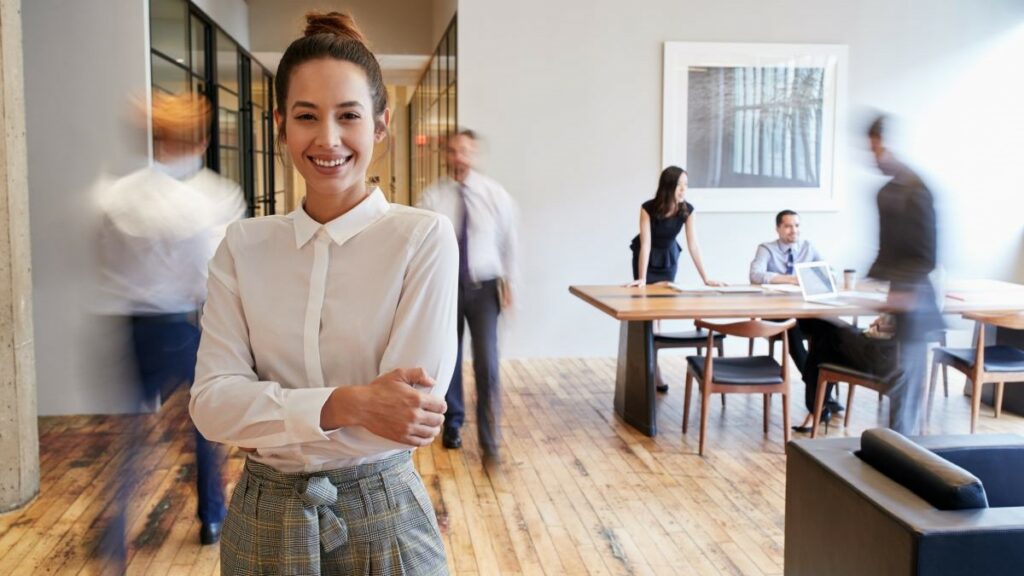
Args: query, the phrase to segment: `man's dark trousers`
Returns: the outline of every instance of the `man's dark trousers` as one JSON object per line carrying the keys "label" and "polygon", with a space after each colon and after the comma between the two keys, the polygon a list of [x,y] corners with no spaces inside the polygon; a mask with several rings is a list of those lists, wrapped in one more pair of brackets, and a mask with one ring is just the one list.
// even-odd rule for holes
{"label": "man's dark trousers", "polygon": [[477,405],[476,409],[479,443],[484,453],[497,454],[500,437],[499,425],[501,410],[499,364],[497,341],[497,329],[500,306],[497,280],[490,280],[479,283],[469,282],[460,284],[458,296],[458,353],[456,367],[446,397],[447,407],[445,428],[460,428],[464,422],[465,416],[462,369],[463,355],[463,338],[467,323],[471,334],[474,375],[477,393]]}

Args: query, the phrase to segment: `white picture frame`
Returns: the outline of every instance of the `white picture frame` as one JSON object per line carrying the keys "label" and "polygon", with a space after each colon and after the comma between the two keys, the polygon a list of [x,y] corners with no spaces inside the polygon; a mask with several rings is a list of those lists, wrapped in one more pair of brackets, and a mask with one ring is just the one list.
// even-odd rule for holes
{"label": "white picture frame", "polygon": [[837,211],[844,202],[847,47],[843,45],[666,42],[664,47],[662,167],[677,165],[689,172],[687,199],[703,212],[776,212],[785,208],[800,211]]}

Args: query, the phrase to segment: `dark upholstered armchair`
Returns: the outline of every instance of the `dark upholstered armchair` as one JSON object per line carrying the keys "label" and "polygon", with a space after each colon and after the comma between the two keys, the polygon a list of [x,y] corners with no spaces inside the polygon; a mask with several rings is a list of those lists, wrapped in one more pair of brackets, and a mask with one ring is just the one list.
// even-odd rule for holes
{"label": "dark upholstered armchair", "polygon": [[787,576],[820,575],[881,576],[1024,575],[1024,437],[1015,435],[938,436],[908,439],[889,430],[868,430],[862,438],[793,441],[787,445],[785,572]]}

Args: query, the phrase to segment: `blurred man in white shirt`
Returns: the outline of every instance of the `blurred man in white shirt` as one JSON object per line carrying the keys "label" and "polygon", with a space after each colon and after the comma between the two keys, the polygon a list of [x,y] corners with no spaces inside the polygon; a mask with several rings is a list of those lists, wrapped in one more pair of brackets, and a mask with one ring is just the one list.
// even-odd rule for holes
{"label": "blurred man in white shirt", "polygon": [[477,407],[478,437],[485,460],[497,461],[500,438],[500,392],[497,323],[501,310],[511,308],[516,290],[516,254],[515,205],[511,197],[499,183],[475,171],[479,138],[472,130],[463,130],[452,135],[447,142],[447,159],[451,174],[424,191],[418,206],[447,216],[454,225],[460,249],[458,315],[459,355],[454,375],[446,397],[448,406],[443,437],[443,445],[451,450],[462,446],[460,431],[465,415],[462,378],[462,343],[465,323],[468,323],[472,338],[474,373],[477,390]]}
{"label": "blurred man in white shirt", "polygon": [[[196,315],[206,297],[207,267],[229,223],[244,216],[245,207],[239,186],[202,167],[209,138],[211,107],[205,99],[191,95],[171,96],[154,92],[152,107],[154,164],[102,187],[97,200],[102,217],[99,244],[99,287],[101,312],[123,319],[129,333],[138,384],[137,407],[155,406],[162,390],[193,381],[199,338]],[[203,544],[217,543],[226,512],[219,462],[215,447],[196,432],[198,515],[201,521],[200,539]],[[140,473],[128,462],[120,480],[130,485]],[[103,544],[108,554],[121,555],[120,543],[113,541]],[[138,442],[132,442],[137,450],[146,432],[140,429]],[[120,530],[116,527],[105,538],[116,539]],[[123,510],[116,521],[124,522]]]}

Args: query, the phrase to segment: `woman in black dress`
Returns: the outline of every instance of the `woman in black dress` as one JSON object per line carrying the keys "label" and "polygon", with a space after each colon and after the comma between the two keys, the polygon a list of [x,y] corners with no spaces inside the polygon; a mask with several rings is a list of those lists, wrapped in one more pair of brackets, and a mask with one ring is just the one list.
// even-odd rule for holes
{"label": "woman in black dress", "polygon": [[709,279],[703,268],[699,246],[696,237],[694,207],[684,200],[687,183],[687,172],[681,168],[671,165],[661,173],[658,189],[654,198],[644,203],[640,212],[640,233],[632,240],[631,247],[633,254],[632,265],[634,281],[628,286],[643,286],[660,282],[675,282],[681,248],[676,240],[680,232],[685,226],[687,248],[696,269],[705,285],[712,286],[723,286],[723,282]]}
{"label": "woman in black dress", "polygon": [[[658,189],[654,198],[643,203],[640,213],[640,234],[633,239],[631,247],[633,253],[632,264],[634,281],[627,286],[641,286],[649,284],[674,282],[677,274],[681,248],[677,241],[677,237],[682,229],[686,228],[686,243],[695,267],[705,285],[712,286],[723,286],[724,282],[709,279],[703,268],[699,246],[696,237],[694,207],[684,200],[688,177],[686,171],[676,166],[670,166],[661,173]],[[655,366],[656,389],[660,392],[667,392],[668,386],[661,378],[660,370]],[[660,331],[660,322],[655,322],[655,332]]]}

